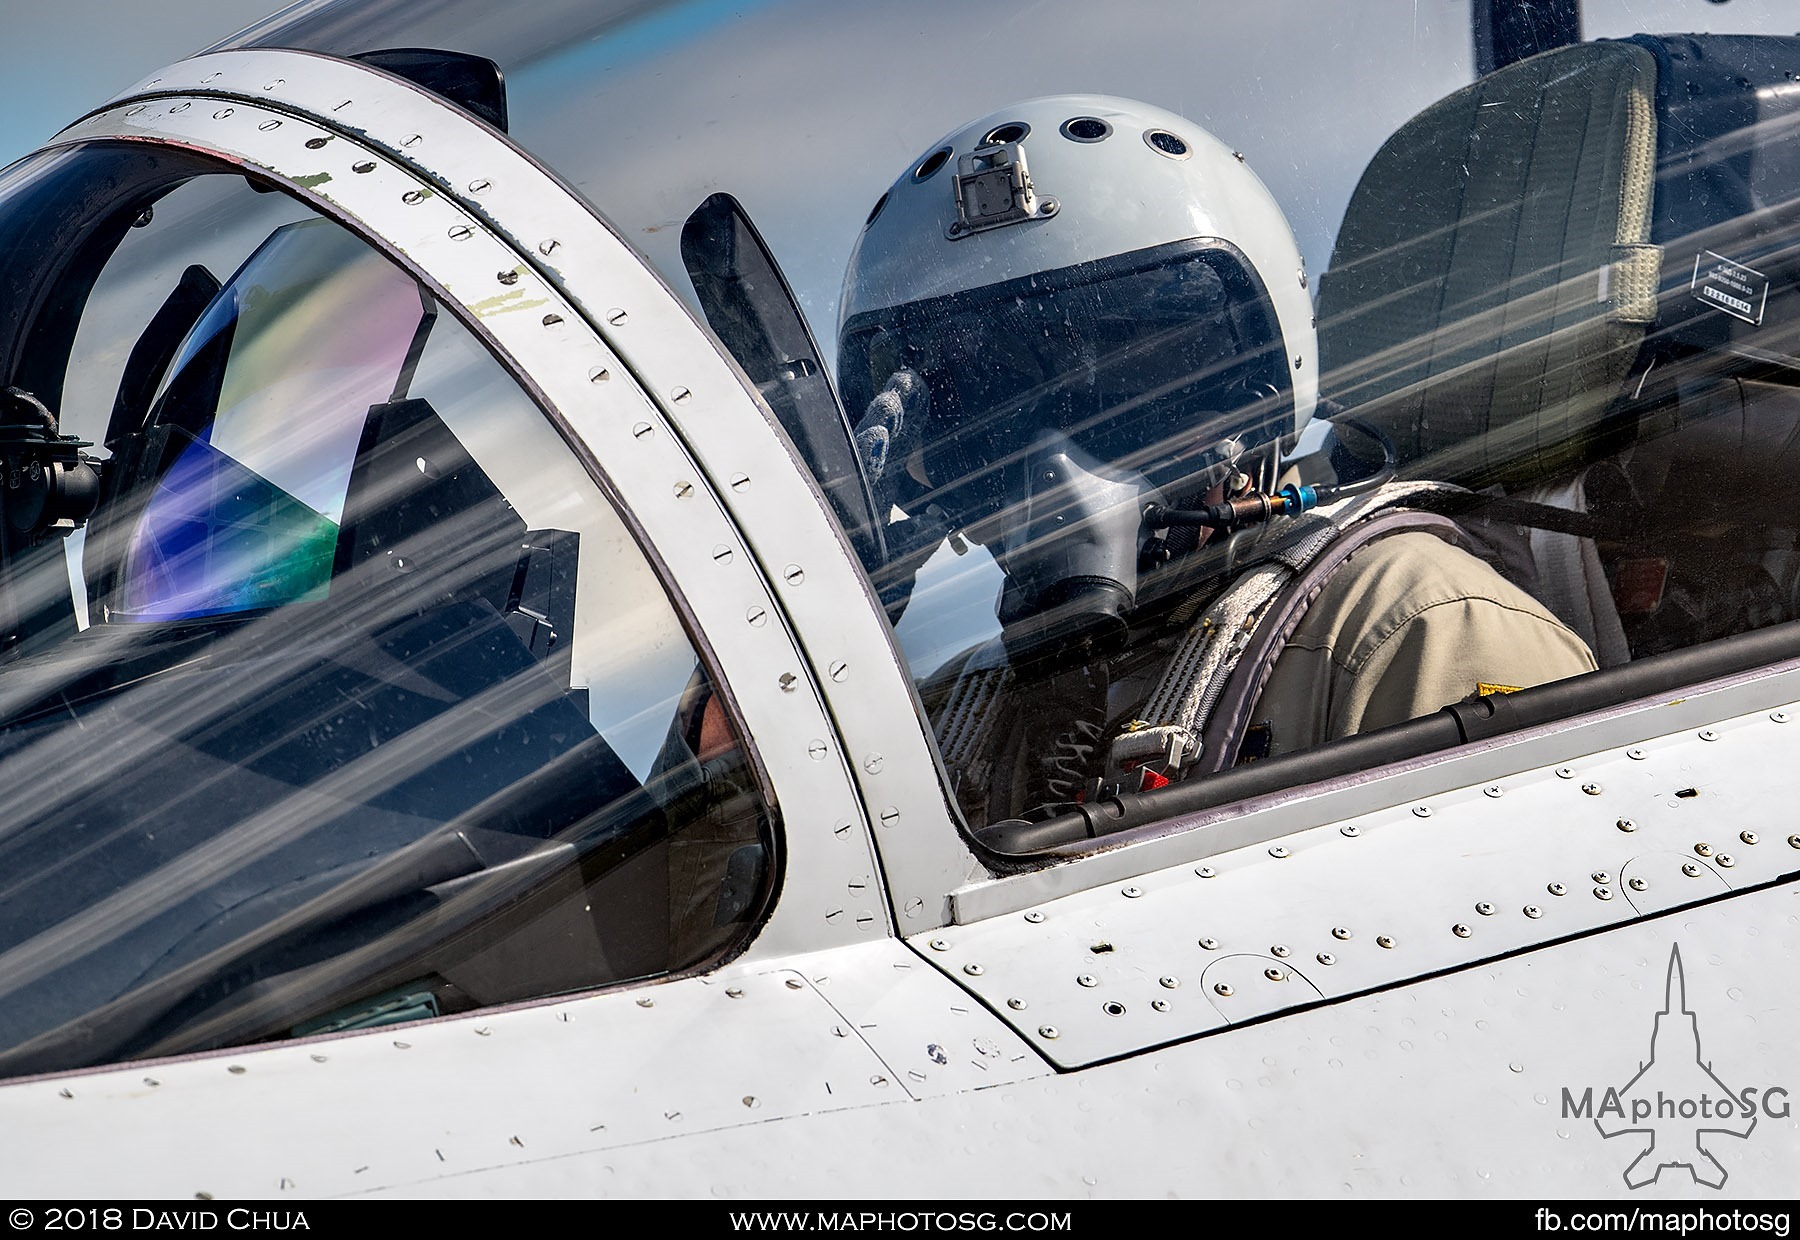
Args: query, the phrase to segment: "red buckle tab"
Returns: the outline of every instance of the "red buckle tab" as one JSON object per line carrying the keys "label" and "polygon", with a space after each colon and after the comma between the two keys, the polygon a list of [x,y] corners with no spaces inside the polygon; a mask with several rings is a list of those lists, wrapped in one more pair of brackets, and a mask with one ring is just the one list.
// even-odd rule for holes
{"label": "red buckle tab", "polygon": [[1616,606],[1621,615],[1647,615],[1656,611],[1661,603],[1667,582],[1668,559],[1657,557],[1629,559],[1620,562],[1616,571],[1613,593]]}

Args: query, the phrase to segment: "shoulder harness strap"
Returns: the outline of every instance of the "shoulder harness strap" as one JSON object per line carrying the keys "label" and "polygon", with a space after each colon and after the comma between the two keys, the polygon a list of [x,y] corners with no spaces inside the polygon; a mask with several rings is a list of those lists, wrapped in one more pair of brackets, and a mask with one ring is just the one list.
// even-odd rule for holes
{"label": "shoulder harness strap", "polygon": [[1376,539],[1405,530],[1427,530],[1452,541],[1461,541],[1454,523],[1438,515],[1399,509],[1403,503],[1442,488],[1434,482],[1398,483],[1303,515],[1256,552],[1241,574],[1190,627],[1138,719],[1112,740],[1099,794],[1146,790],[1194,773],[1218,771],[1231,762],[1277,654],[1327,580],[1357,550]]}

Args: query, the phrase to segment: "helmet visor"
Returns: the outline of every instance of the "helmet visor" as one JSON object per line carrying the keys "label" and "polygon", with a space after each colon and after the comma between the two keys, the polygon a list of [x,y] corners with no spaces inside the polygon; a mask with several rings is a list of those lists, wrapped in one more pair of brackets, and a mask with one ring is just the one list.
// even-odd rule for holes
{"label": "helmet visor", "polygon": [[923,379],[931,400],[924,449],[908,466],[914,504],[936,503],[967,526],[998,514],[1006,505],[1006,475],[1044,431],[1060,432],[1097,460],[1141,474],[1175,494],[1203,484],[1221,461],[1279,439],[1292,426],[1292,401],[1286,356],[1267,294],[1238,252],[1221,242],[1184,242],[858,316],[846,325],[839,361],[847,407],[860,410],[896,370],[911,369]]}

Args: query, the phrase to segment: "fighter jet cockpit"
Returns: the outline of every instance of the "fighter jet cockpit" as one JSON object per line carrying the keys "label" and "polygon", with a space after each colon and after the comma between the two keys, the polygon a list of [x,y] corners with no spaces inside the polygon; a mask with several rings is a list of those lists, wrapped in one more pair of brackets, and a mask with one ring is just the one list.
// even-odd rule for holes
{"label": "fighter jet cockpit", "polygon": [[[1453,756],[1795,658],[1800,601],[1800,347],[1791,324],[1800,272],[1800,36],[1636,34],[1643,10],[1591,3],[1589,37],[1470,41],[1469,4],[1286,14],[1285,70],[1250,62],[1273,20],[1255,5],[1197,16],[1144,6],[993,5],[1011,72],[986,72],[963,6],[541,4],[517,21],[482,3],[313,0],[142,81],[0,173],[0,778],[13,791],[0,833],[0,1077],[336,1034],[624,986],[681,981],[894,938],[928,960],[958,944],[931,936],[1172,865],[1198,883],[1228,846],[1290,856],[1261,812],[1399,777],[1498,788]],[[1095,1038],[983,995],[1059,1068],[1122,1057],[1125,1004],[1090,1011]],[[1208,70],[1115,34],[1131,23],[1207,53]],[[905,75],[869,74],[872,48],[914,52]],[[1371,76],[1398,47],[1417,72]]]}
{"label": "fighter jet cockpit", "polygon": [[[1323,273],[1310,272],[1282,208],[1247,157],[1182,115],[1117,96],[1063,95],[1013,102],[929,143],[872,202],[846,265],[836,329],[838,390],[874,529],[862,533],[865,566],[901,644],[964,821],[1002,853],[1071,844],[1118,827],[1092,808],[1453,709],[1474,721],[1550,699],[1520,691],[1698,647],[1796,617],[1795,515],[1780,503],[1750,519],[1733,495],[1782,493],[1795,442],[1794,345],[1779,308],[1793,260],[1797,179],[1787,152],[1800,45],[1771,38],[1640,36],[1546,51],[1423,108],[1389,136],[1357,179]],[[830,494],[838,463],[813,455],[812,469]],[[719,324],[718,300],[697,280],[701,307]]]}

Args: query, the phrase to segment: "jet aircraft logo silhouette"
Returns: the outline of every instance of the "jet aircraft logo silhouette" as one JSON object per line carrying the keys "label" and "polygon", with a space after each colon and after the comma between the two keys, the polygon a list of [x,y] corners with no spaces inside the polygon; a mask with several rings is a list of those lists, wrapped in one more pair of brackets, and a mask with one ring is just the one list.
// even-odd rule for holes
{"label": "jet aircraft logo silhouette", "polygon": [[1624,1173],[1625,1184],[1634,1189],[1656,1182],[1665,1168],[1687,1167],[1697,1183],[1720,1189],[1729,1175],[1709,1149],[1707,1139],[1717,1133],[1747,1138],[1757,1122],[1756,1106],[1730,1090],[1703,1057],[1695,1014],[1688,1008],[1679,946],[1671,950],[1664,1005],[1656,1014],[1649,1059],[1640,1063],[1639,1071],[1623,1088],[1607,1090],[1593,1121],[1606,1139],[1633,1134],[1648,1141]]}

